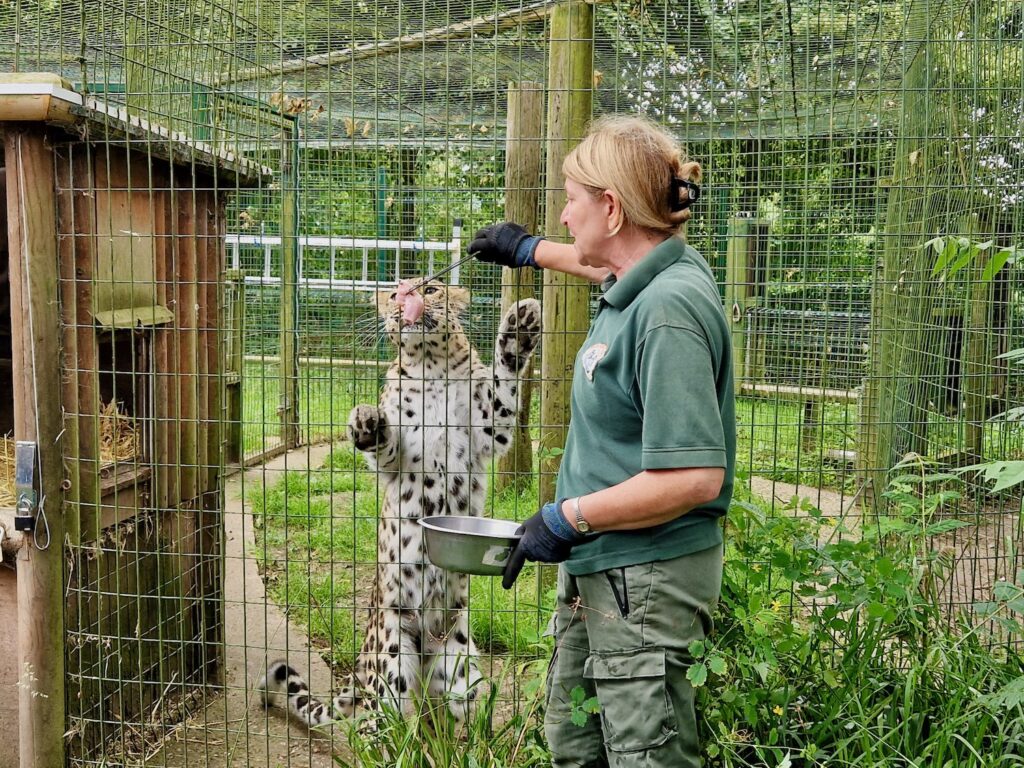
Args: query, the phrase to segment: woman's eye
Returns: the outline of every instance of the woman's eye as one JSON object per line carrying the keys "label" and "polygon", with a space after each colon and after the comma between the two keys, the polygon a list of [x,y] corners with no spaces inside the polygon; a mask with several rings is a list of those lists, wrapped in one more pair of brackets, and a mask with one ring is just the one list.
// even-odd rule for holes
{"label": "woman's eye", "polygon": [[437,293],[440,290],[436,287],[430,286],[425,289],[424,292],[425,295],[429,295]]}

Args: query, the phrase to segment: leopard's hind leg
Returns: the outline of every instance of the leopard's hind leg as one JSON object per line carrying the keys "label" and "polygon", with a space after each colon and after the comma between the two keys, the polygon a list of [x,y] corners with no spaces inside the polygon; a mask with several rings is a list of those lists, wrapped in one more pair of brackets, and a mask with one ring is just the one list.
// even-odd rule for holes
{"label": "leopard's hind leg", "polygon": [[424,678],[427,682],[427,691],[432,700],[443,702],[457,722],[461,723],[471,718],[485,682],[478,668],[478,651],[470,635],[468,605],[469,579],[465,574],[452,574],[448,574],[444,610],[437,612],[437,626],[430,626],[424,649]]}
{"label": "leopard's hind leg", "polygon": [[422,644],[419,611],[389,607],[372,608],[371,619],[360,654],[357,659],[353,679],[332,702],[338,712],[351,716],[359,713],[360,707],[372,711],[387,705],[408,716],[415,712],[416,698],[420,690],[421,650]]}

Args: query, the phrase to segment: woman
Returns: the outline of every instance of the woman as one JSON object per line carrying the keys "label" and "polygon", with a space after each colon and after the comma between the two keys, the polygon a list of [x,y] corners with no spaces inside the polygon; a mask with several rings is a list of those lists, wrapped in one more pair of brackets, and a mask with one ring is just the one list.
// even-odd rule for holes
{"label": "woman", "polygon": [[[531,266],[562,271],[602,282],[599,308],[575,364],[569,433],[557,480],[557,499],[523,522],[521,539],[506,569],[503,587],[511,588],[525,560],[560,564],[556,611],[551,623],[556,640],[549,678],[545,728],[556,767],[639,766],[674,768],[700,765],[692,687],[686,677],[690,644],[707,636],[722,580],[722,516],[726,513],[733,486],[735,435],[730,337],[713,275],[703,259],[678,236],[699,193],[700,165],[683,161],[678,145],[665,131],[644,119],[615,117],[599,121],[563,164],[567,202],[560,219],[575,240],[572,245],[556,244],[531,235],[515,224],[499,224],[480,230],[468,250],[481,260],[512,267]],[[571,722],[575,688],[599,699],[602,714],[580,727]]]}

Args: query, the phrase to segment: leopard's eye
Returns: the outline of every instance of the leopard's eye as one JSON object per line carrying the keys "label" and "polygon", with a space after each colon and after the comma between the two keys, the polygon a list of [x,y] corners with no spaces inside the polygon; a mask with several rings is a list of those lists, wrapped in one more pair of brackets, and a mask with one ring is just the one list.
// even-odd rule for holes
{"label": "leopard's eye", "polygon": [[398,292],[394,291],[389,294],[389,300],[393,301],[396,299],[397,293]]}
{"label": "leopard's eye", "polygon": [[434,286],[428,286],[424,291],[424,295],[429,295],[433,294],[438,293],[440,289]]}

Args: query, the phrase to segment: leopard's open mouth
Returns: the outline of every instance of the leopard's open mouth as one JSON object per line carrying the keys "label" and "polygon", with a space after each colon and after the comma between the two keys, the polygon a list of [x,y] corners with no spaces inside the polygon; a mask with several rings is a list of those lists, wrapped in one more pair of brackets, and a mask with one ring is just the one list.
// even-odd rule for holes
{"label": "leopard's open mouth", "polygon": [[430,314],[424,313],[418,320],[408,325],[404,325],[399,317],[396,324],[397,328],[397,333],[404,335],[420,332],[432,332],[438,328],[438,321]]}

